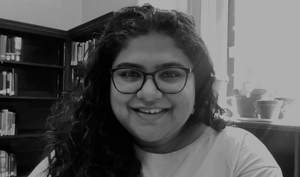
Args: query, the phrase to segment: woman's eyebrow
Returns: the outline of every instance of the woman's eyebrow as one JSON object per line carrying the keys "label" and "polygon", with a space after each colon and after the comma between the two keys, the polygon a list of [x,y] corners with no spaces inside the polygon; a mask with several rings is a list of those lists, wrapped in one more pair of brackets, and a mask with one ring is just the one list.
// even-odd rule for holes
{"label": "woman's eyebrow", "polygon": [[115,66],[117,67],[114,68],[124,68],[122,67],[129,68],[134,68],[142,70],[146,69],[145,68],[144,66],[134,63],[126,62],[122,62],[124,63],[121,63]]}
{"label": "woman's eyebrow", "polygon": [[164,63],[160,65],[159,65],[155,67],[159,69],[160,68],[177,67],[186,67],[184,65],[178,62],[167,62],[169,63]]}

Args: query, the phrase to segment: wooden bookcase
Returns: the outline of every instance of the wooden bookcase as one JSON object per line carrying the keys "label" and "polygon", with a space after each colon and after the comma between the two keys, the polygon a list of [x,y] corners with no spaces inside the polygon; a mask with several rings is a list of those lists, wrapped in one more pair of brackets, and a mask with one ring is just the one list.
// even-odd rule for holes
{"label": "wooden bookcase", "polygon": [[[105,27],[106,23],[113,14],[113,12],[109,12],[109,13],[103,15],[97,18],[78,26],[71,29],[67,31],[68,37],[66,44],[66,63],[70,63],[66,65],[66,69],[68,72],[66,74],[66,80],[70,82],[68,83],[73,83],[73,79],[77,76],[82,77],[84,76],[80,72],[81,67],[80,64],[78,65],[73,66],[70,64],[73,56],[72,53],[72,43],[74,42],[78,42],[83,43],[91,39],[96,39],[94,38],[100,37],[99,36]],[[72,73],[72,70],[76,70],[77,72]]]}
{"label": "wooden bookcase", "polygon": [[67,31],[58,30],[4,19],[0,19],[0,35],[15,36],[22,38],[22,45],[20,61],[5,60],[1,60],[0,67],[1,72],[13,69],[18,76],[15,81],[17,84],[17,94],[11,96],[5,95],[0,95],[0,110],[7,109],[16,113],[15,119],[16,125],[16,131],[15,135],[10,135],[0,136],[0,149],[15,155],[17,163],[17,176],[27,176],[32,169],[38,164],[41,159],[46,143],[43,139],[42,131],[44,132],[46,120],[50,113],[50,106],[55,102],[59,100],[64,89],[65,81],[65,44],[67,35]]}
{"label": "wooden bookcase", "polygon": [[72,85],[72,69],[81,67],[79,66],[71,66],[72,54],[72,42],[83,42],[94,37],[95,33],[100,34],[109,17],[113,15],[111,12],[67,31],[56,29],[4,19],[0,19],[0,35],[5,35],[9,37],[17,36],[22,38],[22,45],[20,61],[14,61],[0,60],[0,74],[3,71],[9,71],[13,68],[15,73],[17,73],[17,94],[12,96],[0,95],[0,110],[6,109],[16,113],[16,135],[10,135],[0,136],[0,149],[15,155],[17,162],[17,176],[27,176],[43,158],[43,154],[46,143],[43,136],[45,129],[45,124],[47,119],[50,114],[50,107],[56,102],[60,100],[64,93],[68,91]]}

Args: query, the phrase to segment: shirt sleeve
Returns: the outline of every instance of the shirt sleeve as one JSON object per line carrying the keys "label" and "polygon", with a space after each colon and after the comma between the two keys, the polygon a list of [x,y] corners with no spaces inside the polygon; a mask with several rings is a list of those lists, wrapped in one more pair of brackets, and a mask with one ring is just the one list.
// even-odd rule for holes
{"label": "shirt sleeve", "polygon": [[34,169],[30,174],[28,177],[47,177],[47,168],[49,163],[48,162],[48,157],[44,159],[34,168]]}
{"label": "shirt sleeve", "polygon": [[279,166],[272,155],[263,143],[257,138],[252,134],[248,132],[245,136],[239,152],[238,159],[235,171],[235,177],[283,177],[282,172]]}

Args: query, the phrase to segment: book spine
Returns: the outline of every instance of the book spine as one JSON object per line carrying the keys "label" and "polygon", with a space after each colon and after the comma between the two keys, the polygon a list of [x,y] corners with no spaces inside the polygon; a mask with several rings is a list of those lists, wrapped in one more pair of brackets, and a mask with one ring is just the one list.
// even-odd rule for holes
{"label": "book spine", "polygon": [[9,154],[9,158],[10,164],[9,162],[10,166],[9,164],[10,169],[9,170],[9,174],[11,177],[16,176],[16,172],[15,174],[16,168],[16,164],[14,154],[9,153],[11,154]]}
{"label": "book spine", "polygon": [[5,161],[6,153],[4,150],[0,150],[0,172],[3,177],[5,176],[6,164],[6,159]]}
{"label": "book spine", "polygon": [[9,171],[9,157],[7,151],[5,154],[5,176],[8,177]]}
{"label": "book spine", "polygon": [[10,77],[11,81],[11,88],[10,86],[11,90],[10,89],[11,92],[11,96],[15,95],[15,82],[14,84],[15,80],[14,78],[15,76],[15,71],[13,67],[11,70],[11,79]]}
{"label": "book spine", "polygon": [[13,40],[13,44],[14,44],[13,48],[13,52],[15,55],[15,59],[16,61],[20,61],[22,48],[22,38],[20,37],[14,37]]}
{"label": "book spine", "polygon": [[13,112],[9,111],[8,110],[8,115],[7,120],[8,118],[7,123],[7,135],[12,135],[12,126]]}
{"label": "book spine", "polygon": [[5,114],[4,115],[2,123],[2,129],[3,135],[8,135],[8,109],[4,109],[1,111]]}
{"label": "book spine", "polygon": [[18,75],[15,71],[14,74],[14,95],[18,95]]}
{"label": "book spine", "polygon": [[12,121],[11,131],[11,135],[15,135],[16,133],[15,132],[16,126],[15,121],[16,117],[16,113],[14,111],[13,113],[12,119],[11,123]]}
{"label": "book spine", "polygon": [[6,91],[7,89],[6,93],[7,95],[11,95],[11,81],[12,75],[11,77],[12,73],[11,72],[7,72],[7,77],[6,82],[7,80],[6,85]]}
{"label": "book spine", "polygon": [[7,37],[6,35],[0,35],[0,60],[5,60],[6,53],[6,49]]}
{"label": "book spine", "polygon": [[0,75],[0,95],[3,95],[3,79],[4,75],[3,77],[3,72],[1,72]]}
{"label": "book spine", "polygon": [[9,61],[10,59],[11,61],[11,56],[12,48],[11,50],[12,45],[11,47],[12,38],[8,37],[6,43],[6,52],[5,59]]}
{"label": "book spine", "polygon": [[2,71],[3,81],[2,94],[5,95],[6,95],[7,88],[6,83],[7,85],[7,71]]}
{"label": "book spine", "polygon": [[4,115],[4,114],[1,110],[0,113],[0,136],[4,135],[2,133],[2,123]]}

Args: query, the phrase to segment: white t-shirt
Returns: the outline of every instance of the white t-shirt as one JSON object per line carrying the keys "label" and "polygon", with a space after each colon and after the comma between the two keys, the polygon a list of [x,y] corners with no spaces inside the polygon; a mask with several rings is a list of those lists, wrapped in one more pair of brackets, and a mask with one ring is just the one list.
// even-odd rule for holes
{"label": "white t-shirt", "polygon": [[164,154],[158,154],[146,152],[137,147],[136,148],[138,156],[142,162],[143,173],[142,177],[282,177],[282,172],[275,160],[267,149],[254,135],[243,129],[231,127],[227,127],[220,132],[216,132],[212,128],[208,127],[200,137],[191,144],[184,148],[175,152]]}
{"label": "white t-shirt", "polygon": [[[136,147],[137,154],[143,164],[142,177],[282,177],[282,172],[275,160],[265,146],[252,134],[240,128],[227,127],[219,133],[208,127],[200,137],[191,144],[184,148],[178,151],[166,154],[157,154],[146,152]],[[46,173],[42,173],[47,167],[49,161],[45,158],[34,170],[28,177],[46,177]]]}

